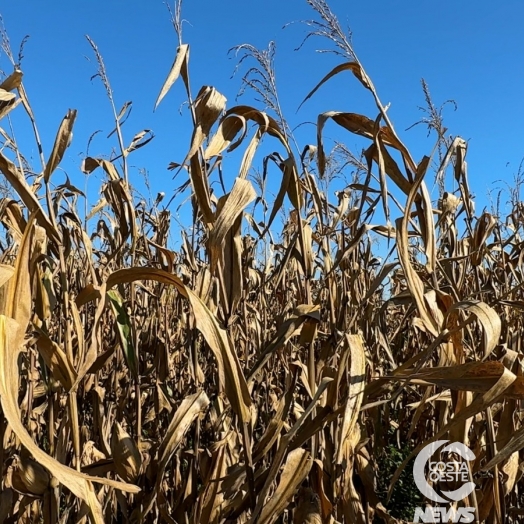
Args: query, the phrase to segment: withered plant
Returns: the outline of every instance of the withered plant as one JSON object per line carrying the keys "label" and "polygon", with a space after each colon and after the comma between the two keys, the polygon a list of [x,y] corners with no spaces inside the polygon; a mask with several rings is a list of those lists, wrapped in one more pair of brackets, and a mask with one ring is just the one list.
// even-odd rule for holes
{"label": "withered plant", "polygon": [[[299,145],[285,120],[273,68],[273,47],[263,52],[245,44],[240,48],[245,88],[255,90],[263,107],[227,106],[225,97],[210,85],[193,92],[189,74],[189,45],[182,39],[180,3],[172,16],[179,41],[176,57],[156,102],[157,107],[175,81],[183,82],[193,126],[186,156],[170,165],[191,189],[192,228],[181,229],[170,215],[171,194],[148,204],[136,197],[127,160],[130,154],[153,138],[147,129],[128,139],[122,129],[130,106],[117,107],[100,51],[90,38],[113,114],[117,152],[105,158],[84,157],[81,172],[103,174],[99,201],[84,212],[82,191],[56,171],[70,143],[77,111],[67,111],[50,152],[44,153],[20,68],[3,36],[3,47],[14,69],[0,84],[0,169],[8,184],[0,204],[0,220],[3,226],[0,273],[0,463],[2,467],[0,522],[78,522],[257,523],[396,523],[404,514],[379,489],[384,455],[395,449],[412,449],[391,479],[391,494],[399,476],[422,447],[440,438],[467,444],[477,456],[468,466],[477,489],[463,503],[476,508],[478,523],[520,522],[524,511],[521,450],[524,446],[522,352],[524,294],[523,205],[516,191],[507,217],[476,213],[467,176],[466,141],[447,138],[441,115],[424,88],[428,111],[423,120],[437,140],[421,160],[412,158],[340,23],[323,0],[308,0],[317,18],[308,22],[312,37],[320,37],[340,57],[340,64],[324,76],[306,97],[321,96],[323,84],[339,74],[368,91],[377,108],[372,116],[330,110],[318,115],[313,145]],[[27,112],[41,156],[35,176],[9,130],[12,111]],[[329,124],[367,140],[365,151],[353,153],[341,140],[328,152],[323,128]],[[242,154],[237,174],[221,169],[234,149]],[[265,186],[269,169],[281,173],[273,201]],[[275,152],[254,163],[263,137]],[[432,201],[426,179],[440,182],[439,200]],[[335,196],[330,184],[334,177],[348,182]],[[173,251],[169,235],[181,236],[181,249]]]}

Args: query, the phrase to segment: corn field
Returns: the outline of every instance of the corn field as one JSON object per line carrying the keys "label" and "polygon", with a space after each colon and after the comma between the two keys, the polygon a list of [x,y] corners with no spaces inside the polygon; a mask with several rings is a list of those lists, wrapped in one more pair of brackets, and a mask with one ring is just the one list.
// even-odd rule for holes
{"label": "corn field", "polygon": [[[182,229],[173,221],[167,201],[146,205],[136,198],[128,165],[129,156],[151,139],[143,132],[126,142],[121,109],[115,105],[109,77],[95,42],[89,39],[113,112],[118,151],[107,158],[84,157],[81,172],[103,174],[99,201],[84,213],[82,192],[56,172],[71,142],[77,111],[66,112],[49,153],[43,150],[21,70],[17,67],[0,83],[0,169],[7,183],[0,205],[1,236],[0,263],[0,462],[2,469],[0,523],[84,523],[302,523],[395,524],[413,520],[411,502],[394,496],[421,448],[440,439],[464,443],[476,454],[467,469],[476,489],[454,507],[473,506],[478,524],[522,523],[524,512],[523,469],[524,427],[520,405],[524,390],[521,328],[524,305],[523,208],[516,185],[506,217],[487,211],[476,214],[467,174],[467,144],[462,138],[449,139],[425,84],[429,126],[436,138],[422,159],[415,159],[394,126],[350,40],[324,0],[307,0],[312,8],[311,33],[337,52],[341,63],[323,77],[313,78],[309,97],[321,97],[323,84],[342,74],[352,89],[365,89],[377,107],[372,116],[328,110],[317,116],[312,145],[298,145],[281,109],[272,66],[273,49],[261,51],[249,45],[239,46],[240,60],[256,64],[244,75],[244,85],[258,94],[262,106],[226,105],[226,97],[211,85],[192,92],[189,73],[189,45],[182,40],[180,3],[173,14],[179,42],[176,58],[157,99],[157,107],[175,82],[184,84],[193,127],[185,158],[168,166],[190,191],[191,228]],[[11,112],[25,112],[34,128],[41,166],[32,171],[7,126]],[[325,125],[367,140],[361,156],[340,143],[331,152],[325,145]],[[354,177],[342,191],[331,191],[329,183],[337,155]],[[264,186],[269,170],[280,173],[275,197],[269,201]],[[238,171],[222,168],[233,151],[241,159]],[[384,461],[400,448],[407,449],[388,472]],[[427,182],[438,182],[439,198],[432,201]],[[274,151],[259,160],[262,139]],[[181,237],[181,248],[173,251],[169,237]],[[422,496],[412,506],[426,506]]]}

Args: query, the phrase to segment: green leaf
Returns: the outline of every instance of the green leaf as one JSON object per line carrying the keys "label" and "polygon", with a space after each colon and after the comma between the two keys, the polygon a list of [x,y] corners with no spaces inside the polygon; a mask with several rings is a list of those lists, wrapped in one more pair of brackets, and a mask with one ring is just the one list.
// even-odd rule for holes
{"label": "green leaf", "polygon": [[132,338],[131,325],[129,317],[123,303],[123,299],[117,290],[110,290],[106,293],[110,301],[112,310],[114,314],[117,325],[119,337],[121,342],[124,355],[127,364],[131,372],[136,380],[138,377],[138,370],[136,353]]}

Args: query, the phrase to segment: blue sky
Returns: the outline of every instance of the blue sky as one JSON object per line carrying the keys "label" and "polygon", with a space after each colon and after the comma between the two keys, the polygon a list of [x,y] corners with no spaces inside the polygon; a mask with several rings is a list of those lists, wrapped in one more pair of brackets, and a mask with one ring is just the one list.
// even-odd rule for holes
{"label": "blue sky", "polygon": [[[524,54],[524,40],[520,37],[524,6],[519,0],[466,2],[405,0],[401,2],[330,0],[331,7],[343,24],[352,27],[354,47],[385,104],[390,102],[389,116],[416,159],[431,152],[434,141],[422,126],[405,130],[423,116],[417,106],[425,105],[419,79],[425,77],[436,105],[453,98],[459,107],[455,112],[450,105],[444,113],[449,135],[459,135],[469,141],[468,153],[470,186],[483,205],[488,192],[511,183],[524,153],[520,122],[524,111],[521,58]],[[177,41],[163,0],[87,0],[63,1],[19,0],[0,3],[0,9],[15,55],[23,36],[29,34],[22,65],[27,89],[48,156],[59,123],[70,107],[78,110],[73,142],[61,167],[82,190],[86,181],[79,168],[91,132],[102,130],[91,143],[91,156],[108,155],[116,144],[115,138],[106,139],[113,126],[109,104],[99,80],[90,80],[97,67],[84,34],[90,34],[103,55],[117,105],[133,100],[133,111],[123,130],[127,143],[142,128],[152,129],[156,139],[130,157],[132,179],[138,190],[145,191],[138,169],[145,168],[149,171],[153,198],[160,189],[169,195],[179,184],[166,169],[170,161],[182,161],[190,140],[191,126],[181,82],[175,85],[154,114],[152,107],[173,60]],[[299,22],[283,29],[286,23],[316,17],[304,0],[225,1],[184,0],[184,41],[191,45],[190,72],[194,95],[202,85],[213,85],[227,97],[230,108],[240,87],[241,73],[231,78],[236,62],[227,50],[243,42],[266,48],[269,39],[277,42],[276,73],[283,109],[292,126],[315,121],[318,114],[330,110],[357,112],[375,118],[377,113],[370,96],[349,73],[337,76],[296,112],[304,96],[340,59],[333,55],[314,52],[330,45],[326,42],[312,38],[299,51],[295,50],[309,30]],[[15,115],[15,134],[26,155],[38,166],[36,151],[26,119]],[[364,143],[332,124],[326,127],[326,135],[343,141],[358,153]],[[315,128],[312,124],[302,126],[296,133],[301,145],[315,142]],[[94,204],[102,174],[89,183],[89,204]],[[225,175],[230,188],[236,172],[233,165]],[[11,72],[9,61],[2,55],[0,69]],[[253,103],[248,95],[237,103]],[[61,183],[64,175],[55,173],[56,183]]]}

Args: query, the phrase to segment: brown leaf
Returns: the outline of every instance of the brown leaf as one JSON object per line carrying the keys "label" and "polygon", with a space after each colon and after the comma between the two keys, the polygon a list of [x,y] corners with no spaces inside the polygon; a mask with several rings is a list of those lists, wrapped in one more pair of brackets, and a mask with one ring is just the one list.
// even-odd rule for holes
{"label": "brown leaf", "polygon": [[370,81],[366,74],[361,67],[357,62],[346,62],[335,67],[326,75],[323,78],[308,94],[302,102],[299,107],[300,108],[308,99],[312,97],[315,92],[326,82],[331,78],[335,76],[339,73],[345,71],[351,71],[355,76],[362,84],[366,89],[370,89]]}
{"label": "brown leaf", "polygon": [[31,214],[34,213],[38,222],[46,231],[49,237],[59,242],[60,236],[41,206],[37,197],[26,183],[25,179],[16,166],[0,152],[0,170],[4,175],[13,188],[19,196]]}
{"label": "brown leaf", "polygon": [[3,81],[0,85],[0,89],[7,91],[12,91],[20,87],[23,75],[22,71],[15,69],[16,70],[3,80]]}
{"label": "brown leaf", "polygon": [[365,375],[366,359],[363,338],[359,335],[346,335],[347,343],[350,349],[350,366],[349,370],[350,382],[348,392],[348,397],[341,427],[339,439],[337,446],[336,463],[341,464],[344,458],[345,442],[350,439],[358,420],[361,405],[363,400],[365,384]]}
{"label": "brown leaf", "polygon": [[[207,160],[215,156],[221,155],[223,151],[227,149],[229,153],[239,146],[247,132],[246,119],[241,116],[232,114],[223,118],[216,132],[210,141],[204,153],[204,159]],[[242,130],[240,138],[236,142],[232,144],[232,142],[236,136]]]}
{"label": "brown leaf", "polygon": [[160,487],[166,467],[187,431],[198,416],[207,409],[209,403],[209,399],[203,390],[185,398],[182,402],[172,418],[158,451],[158,466],[155,471],[156,487],[153,491],[144,505],[144,509],[141,513],[141,519],[144,519],[146,515],[150,512],[157,496],[160,491]]}
{"label": "brown leaf", "polygon": [[154,109],[155,111],[162,100],[168,92],[180,75],[184,62],[187,64],[189,57],[189,44],[181,44],[177,49],[177,53],[174,61],[166,79],[162,87],[155,103]]}
{"label": "brown leaf", "polygon": [[279,483],[273,496],[265,503],[258,519],[249,521],[259,524],[271,524],[278,518],[290,502],[297,488],[308,475],[313,463],[311,456],[306,450],[299,448],[289,453],[282,472]]}
{"label": "brown leaf", "polygon": [[53,341],[49,337],[42,329],[36,329],[38,334],[37,345],[39,352],[47,366],[50,370],[55,380],[59,381],[67,392],[69,392],[76,380],[76,373],[72,364],[63,350]]}
{"label": "brown leaf", "polygon": [[223,249],[224,240],[238,218],[247,205],[255,199],[256,193],[250,181],[237,178],[232,189],[216,217],[216,220],[209,235],[209,246],[211,261],[211,272],[215,270]]}
{"label": "brown leaf", "polygon": [[48,183],[51,175],[58,166],[62,159],[66,150],[71,143],[73,136],[73,128],[77,112],[76,110],[69,110],[65,117],[63,118],[56,136],[52,151],[44,171],[44,179],[46,183]]}

